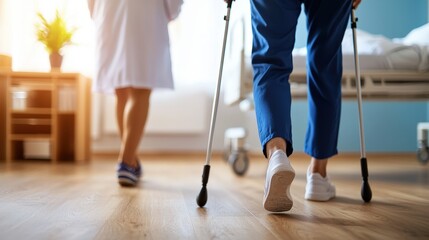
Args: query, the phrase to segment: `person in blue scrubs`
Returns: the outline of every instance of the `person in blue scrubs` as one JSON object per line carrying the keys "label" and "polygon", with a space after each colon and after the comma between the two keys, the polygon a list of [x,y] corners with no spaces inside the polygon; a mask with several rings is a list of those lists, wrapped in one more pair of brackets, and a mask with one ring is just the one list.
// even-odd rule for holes
{"label": "person in blue scrubs", "polygon": [[297,22],[303,4],[307,22],[308,37],[307,42],[307,72],[309,117],[305,143],[305,153],[312,157],[307,172],[307,181],[305,199],[317,201],[327,201],[335,196],[335,187],[329,180],[327,176],[327,167],[328,159],[337,154],[337,144],[340,118],[341,100],[342,56],[341,45],[344,34],[349,22],[352,7],[356,9],[362,0],[251,0],[251,13],[253,37],[252,64],[254,72],[254,80],[253,89],[258,130],[263,153],[269,159],[263,203],[264,208],[269,211],[277,212],[290,210],[293,204],[289,189],[296,173],[288,160],[293,151],[292,131],[290,111],[291,107],[291,96],[289,78],[293,68],[292,51],[294,47]]}

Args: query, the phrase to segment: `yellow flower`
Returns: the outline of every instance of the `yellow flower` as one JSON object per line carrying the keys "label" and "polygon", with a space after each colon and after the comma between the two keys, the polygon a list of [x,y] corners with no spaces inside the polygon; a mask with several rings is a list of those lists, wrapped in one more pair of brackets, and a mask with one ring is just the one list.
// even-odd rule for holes
{"label": "yellow flower", "polygon": [[76,28],[69,29],[64,18],[60,14],[58,10],[56,10],[56,14],[54,19],[49,23],[44,16],[38,11],[37,16],[39,17],[40,23],[36,24],[36,30],[37,40],[42,43],[45,47],[49,54],[54,53],[59,53],[63,47],[72,43],[72,38],[75,32]]}

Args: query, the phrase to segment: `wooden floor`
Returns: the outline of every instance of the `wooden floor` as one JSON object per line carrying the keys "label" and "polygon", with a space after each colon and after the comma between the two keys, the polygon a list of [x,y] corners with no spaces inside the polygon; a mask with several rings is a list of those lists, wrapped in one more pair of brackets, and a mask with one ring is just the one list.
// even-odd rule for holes
{"label": "wooden floor", "polygon": [[423,166],[411,154],[395,156],[368,156],[371,186],[373,191],[373,200],[368,204],[364,204],[360,196],[361,176],[358,156],[339,156],[331,160],[329,168],[330,176],[337,188],[337,198],[327,203],[304,201],[305,173],[309,158],[301,156],[292,157],[292,163],[297,173],[291,189],[294,205],[291,211],[274,215],[262,209],[262,201],[266,161],[256,157],[251,158],[249,172],[243,177],[235,176],[230,166],[219,158],[213,158],[208,188],[209,198],[205,208],[198,208],[194,199],[201,188],[201,177],[205,156],[189,155],[165,156],[143,155],[144,177],[138,188],[120,188],[115,180],[115,156],[96,156],[89,165],[34,163],[13,163],[10,167],[0,162],[0,239],[158,239],[299,239],[429,239],[429,165]]}

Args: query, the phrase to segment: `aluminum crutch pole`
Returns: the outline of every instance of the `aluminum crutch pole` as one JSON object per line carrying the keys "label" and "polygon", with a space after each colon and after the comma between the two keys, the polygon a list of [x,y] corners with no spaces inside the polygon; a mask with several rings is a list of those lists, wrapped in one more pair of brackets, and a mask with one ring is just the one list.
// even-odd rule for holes
{"label": "aluminum crutch pole", "polygon": [[211,119],[210,126],[208,143],[206,155],[206,160],[203,171],[202,180],[202,188],[196,199],[198,206],[202,207],[206,204],[208,196],[207,191],[207,185],[209,177],[210,169],[210,164],[212,149],[213,137],[215,126],[218,107],[219,97],[221,85],[222,74],[224,62],[226,44],[227,40],[228,29],[231,9],[233,0],[227,0],[227,15],[223,17],[225,21],[225,26],[223,42],[221,58],[217,84],[213,101]]}
{"label": "aluminum crutch pole", "polygon": [[357,20],[358,20],[355,16],[355,11],[352,7],[351,16],[351,25],[353,36],[354,57],[355,65],[355,71],[357,91],[358,104],[359,118],[360,140],[360,147],[361,159],[360,161],[362,178],[363,180],[361,188],[361,193],[362,199],[366,202],[370,202],[372,196],[372,192],[368,180],[368,171],[366,155],[365,144],[364,129],[363,122],[362,99],[361,85],[360,68],[358,55],[356,35]]}

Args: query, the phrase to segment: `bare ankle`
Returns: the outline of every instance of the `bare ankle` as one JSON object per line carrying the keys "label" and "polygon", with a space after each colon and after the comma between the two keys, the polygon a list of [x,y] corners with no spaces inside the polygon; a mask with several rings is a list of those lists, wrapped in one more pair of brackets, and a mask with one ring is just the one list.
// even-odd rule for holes
{"label": "bare ankle", "polygon": [[120,162],[124,163],[129,166],[135,168],[137,168],[139,165],[139,159],[136,157],[131,160],[127,159],[118,159],[118,162]]}
{"label": "bare ankle", "polygon": [[312,173],[319,173],[322,177],[326,177],[327,175],[327,167],[328,159],[320,159],[312,158],[309,167],[309,171]]}
{"label": "bare ankle", "polygon": [[269,159],[274,152],[278,150],[282,150],[282,151],[286,152],[286,142],[283,138],[277,137],[272,139],[268,142],[267,141],[266,148],[267,158]]}

